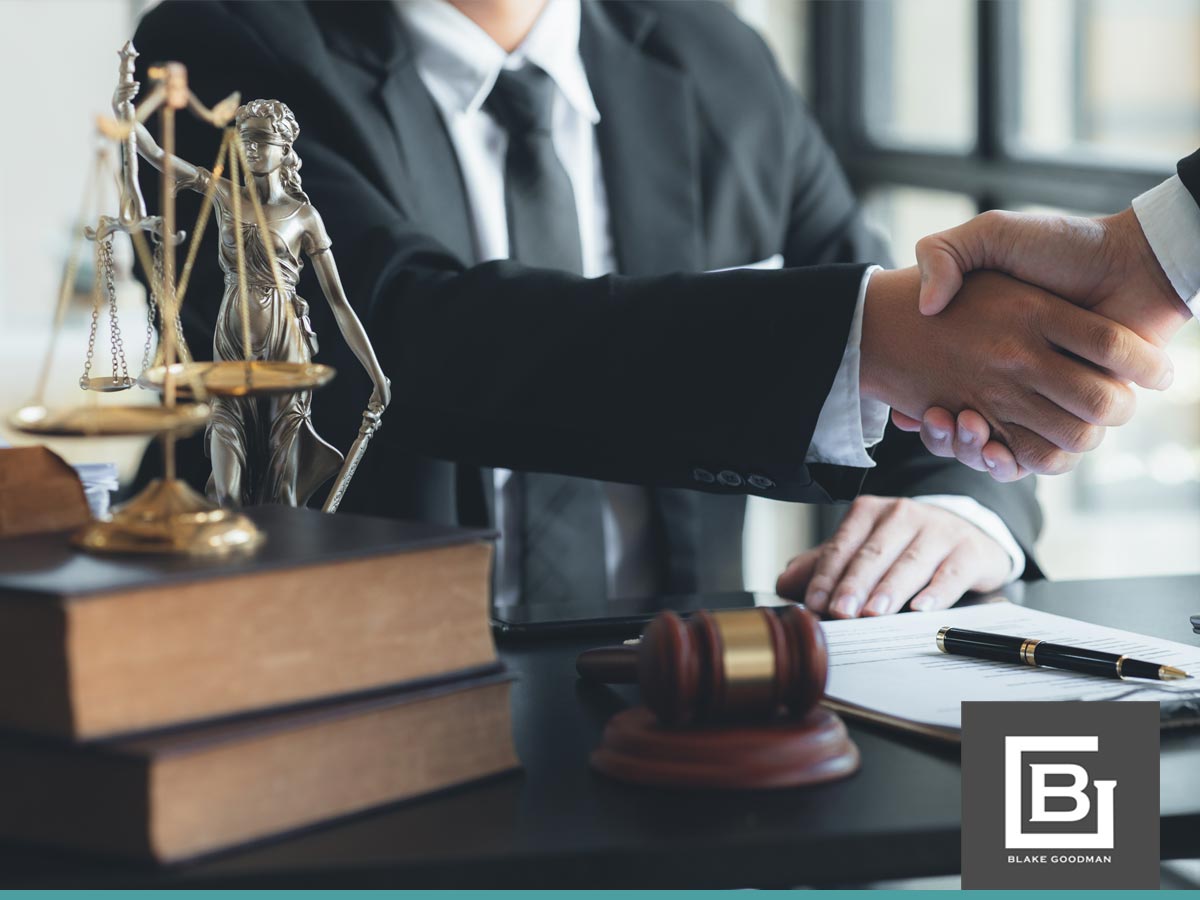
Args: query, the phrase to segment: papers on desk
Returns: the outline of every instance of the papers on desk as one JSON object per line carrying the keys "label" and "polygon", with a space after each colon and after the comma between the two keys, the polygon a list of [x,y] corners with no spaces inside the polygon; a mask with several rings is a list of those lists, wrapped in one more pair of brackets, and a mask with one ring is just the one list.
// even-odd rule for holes
{"label": "papers on desk", "polygon": [[1200,672],[1200,648],[1073,620],[1002,601],[931,613],[909,613],[884,617],[823,622],[822,626],[829,649],[829,674],[825,704],[840,712],[948,740],[960,740],[961,701],[1142,700],[1165,702],[1200,698],[1200,677],[1174,683],[1139,680],[1124,681],[1043,668],[981,660],[939,652],[934,639],[939,628],[949,626],[1025,637],[1107,651],[1180,667],[1194,675]]}
{"label": "papers on desk", "polygon": [[98,519],[103,518],[108,515],[112,491],[119,490],[118,469],[115,463],[81,463],[73,466],[84,488],[86,498],[92,515]]}

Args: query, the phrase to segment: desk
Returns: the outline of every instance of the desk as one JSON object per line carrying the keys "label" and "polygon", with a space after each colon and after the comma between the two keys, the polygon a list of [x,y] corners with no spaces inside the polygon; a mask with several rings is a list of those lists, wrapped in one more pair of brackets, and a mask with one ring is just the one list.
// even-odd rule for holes
{"label": "desk", "polygon": [[[621,785],[593,773],[585,763],[608,715],[628,700],[629,694],[581,686],[572,675],[575,654],[593,641],[505,647],[503,656],[521,679],[513,695],[516,738],[525,771],[181,867],[161,870],[25,848],[0,848],[0,887],[256,887],[260,888],[545,887],[777,887],[855,883],[959,871],[960,777],[957,750],[858,725],[850,726],[864,758],[861,772],[846,781],[816,788],[753,794],[679,793]],[[1200,576],[1095,582],[1039,583],[1018,589],[1014,599],[1045,610],[1186,642],[1200,640],[1191,630],[1187,617],[1200,611]],[[1200,845],[1200,732],[1163,734],[1161,851],[1165,859],[1196,856]]]}

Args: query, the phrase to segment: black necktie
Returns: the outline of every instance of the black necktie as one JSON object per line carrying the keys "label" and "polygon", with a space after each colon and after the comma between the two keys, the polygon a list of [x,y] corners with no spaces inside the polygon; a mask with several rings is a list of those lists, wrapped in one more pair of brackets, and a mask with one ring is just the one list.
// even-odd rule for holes
{"label": "black necktie", "polygon": [[[501,591],[516,587],[523,603],[561,602],[569,598],[601,602],[606,594],[601,486],[598,482],[552,474],[515,472],[502,494],[503,521],[497,522],[509,538],[504,558],[498,560],[498,585]],[[502,70],[484,107],[509,135],[505,167],[505,197],[511,257],[527,265],[582,273],[579,222],[571,183],[552,143],[552,112],[556,86],[545,72],[529,64],[518,70]]]}
{"label": "black necktie", "polygon": [[511,256],[527,265],[566,270],[580,275],[582,267],[578,217],[571,182],[554,149],[551,128],[555,84],[544,71],[529,64],[518,70],[502,70],[484,106],[506,131],[509,139],[505,169],[505,195]]}

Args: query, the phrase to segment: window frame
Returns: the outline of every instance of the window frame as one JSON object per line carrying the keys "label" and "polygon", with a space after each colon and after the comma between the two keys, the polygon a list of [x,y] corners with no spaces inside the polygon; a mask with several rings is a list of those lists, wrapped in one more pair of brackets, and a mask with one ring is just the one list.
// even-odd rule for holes
{"label": "window frame", "polygon": [[865,32],[868,0],[820,0],[809,5],[809,69],[813,111],[859,195],[877,187],[904,186],[956,192],[972,197],[979,211],[1036,204],[1111,213],[1126,208],[1132,199],[1173,174],[1173,168],[1090,159],[1085,156],[1034,156],[1012,152],[1010,137],[1015,134],[1019,83],[1019,4],[1010,0],[976,0],[976,142],[966,150],[913,148],[879,142],[866,129]]}

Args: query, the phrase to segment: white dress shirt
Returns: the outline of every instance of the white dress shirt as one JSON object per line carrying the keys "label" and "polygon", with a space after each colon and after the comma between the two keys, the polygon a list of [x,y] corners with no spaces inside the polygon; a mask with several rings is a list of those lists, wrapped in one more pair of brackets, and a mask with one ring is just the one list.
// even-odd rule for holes
{"label": "white dress shirt", "polygon": [[[468,17],[443,0],[397,0],[397,7],[413,40],[416,69],[443,117],[462,172],[472,222],[476,262],[509,258],[504,182],[507,132],[482,108],[501,70],[535,64],[546,72],[557,87],[552,114],[552,142],[573,187],[578,218],[584,277],[597,277],[617,270],[606,193],[594,129],[600,118],[578,48],[581,12],[579,0],[550,0],[520,46],[509,54]],[[859,390],[860,348],[863,308],[869,279],[876,267],[864,273],[846,347],[831,389],[820,412],[806,461],[869,468],[875,464],[866,450],[881,440],[890,409],[880,402],[862,399]],[[604,520],[606,565],[609,597],[653,594],[649,494],[642,486],[605,483]],[[1025,556],[999,517],[970,498],[918,498],[953,510],[997,540],[1013,558],[1012,578],[1018,577],[1025,567]],[[502,504],[510,471],[496,469],[497,504]],[[511,602],[516,598],[499,596],[497,603]],[[502,538],[498,556],[506,556]]]}
{"label": "white dress shirt", "polygon": [[1200,314],[1200,207],[1176,174],[1134,200],[1132,206],[1150,246],[1173,287],[1195,316]]}

